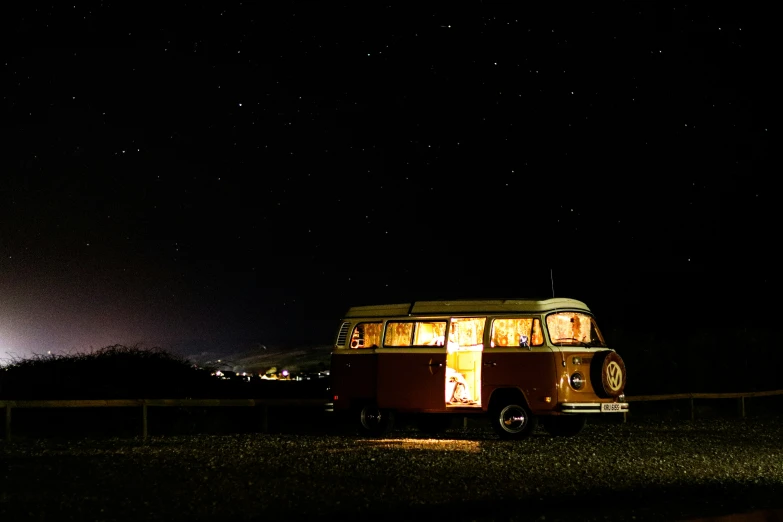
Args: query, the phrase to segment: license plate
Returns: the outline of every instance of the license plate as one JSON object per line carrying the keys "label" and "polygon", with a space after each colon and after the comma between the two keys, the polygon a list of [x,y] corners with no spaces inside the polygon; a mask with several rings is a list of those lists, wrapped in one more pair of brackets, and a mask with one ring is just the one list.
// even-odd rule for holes
{"label": "license plate", "polygon": [[619,403],[602,403],[601,406],[601,412],[617,412],[621,411],[621,404]]}

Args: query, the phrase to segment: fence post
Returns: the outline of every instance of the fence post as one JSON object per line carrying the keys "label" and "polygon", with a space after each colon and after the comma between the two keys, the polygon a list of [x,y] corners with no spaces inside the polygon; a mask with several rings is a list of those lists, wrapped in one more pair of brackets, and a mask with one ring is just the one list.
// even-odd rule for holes
{"label": "fence post", "polygon": [[745,418],[745,405],[744,396],[741,396],[739,399],[740,413],[742,418]]}
{"label": "fence post", "polygon": [[690,415],[691,421],[694,421],[695,417],[694,402],[694,400],[692,396],[689,400],[690,404]]}
{"label": "fence post", "polygon": [[267,433],[268,431],[268,411],[269,407],[268,404],[264,403],[263,405],[262,403],[262,433]]}
{"label": "fence post", "polygon": [[12,406],[9,404],[5,404],[5,441],[9,443],[11,442],[11,412]]}
{"label": "fence post", "polygon": [[147,410],[147,406],[146,402],[142,402],[142,437],[145,442],[147,440],[148,432],[148,423]]}

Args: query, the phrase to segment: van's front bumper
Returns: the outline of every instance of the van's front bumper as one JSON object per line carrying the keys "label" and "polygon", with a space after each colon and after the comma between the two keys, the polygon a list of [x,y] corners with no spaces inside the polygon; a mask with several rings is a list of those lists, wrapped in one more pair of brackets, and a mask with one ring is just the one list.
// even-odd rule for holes
{"label": "van's front bumper", "polygon": [[591,413],[625,413],[629,411],[629,404],[626,402],[615,402],[611,403],[565,403],[561,404],[561,412],[570,414]]}

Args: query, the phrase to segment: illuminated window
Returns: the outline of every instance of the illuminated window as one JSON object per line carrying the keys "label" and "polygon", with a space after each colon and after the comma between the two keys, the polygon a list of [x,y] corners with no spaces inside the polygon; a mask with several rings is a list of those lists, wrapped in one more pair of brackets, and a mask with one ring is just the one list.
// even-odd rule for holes
{"label": "illuminated window", "polygon": [[421,321],[405,322],[391,321],[387,323],[384,341],[384,346],[393,347],[420,346],[443,346],[444,342],[446,327],[446,321]]}
{"label": "illuminated window", "polygon": [[593,317],[587,314],[575,312],[559,312],[547,315],[546,322],[551,341],[555,344],[588,344],[591,346],[606,346],[603,337]]}
{"label": "illuminated window", "polygon": [[494,319],[492,328],[491,347],[502,347],[539,346],[543,344],[543,337],[540,320],[537,318],[506,318],[502,319]]}
{"label": "illuminated window", "polygon": [[481,317],[477,318],[452,318],[449,337],[449,346],[462,347],[462,348],[471,347],[478,347],[482,345],[486,318]]}
{"label": "illuminated window", "polygon": [[380,346],[380,339],[382,328],[382,322],[375,322],[373,323],[359,323],[354,327],[349,345],[352,349],[373,348]]}

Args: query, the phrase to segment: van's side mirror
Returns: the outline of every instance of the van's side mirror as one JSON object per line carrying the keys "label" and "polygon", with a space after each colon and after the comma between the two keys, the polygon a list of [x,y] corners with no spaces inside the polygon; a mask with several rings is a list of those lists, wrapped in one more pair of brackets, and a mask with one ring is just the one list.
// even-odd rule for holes
{"label": "van's side mirror", "polygon": [[522,347],[530,347],[528,337],[524,335],[521,335],[519,341],[519,346]]}

